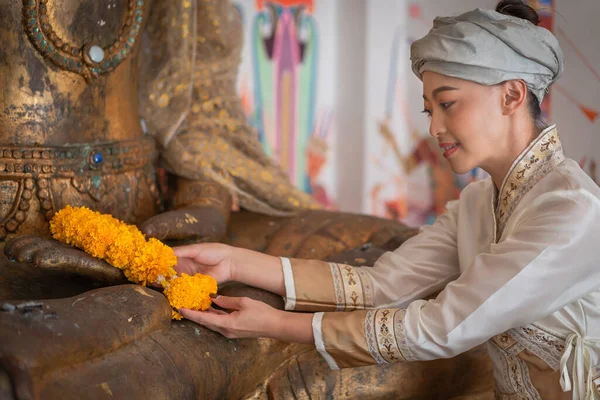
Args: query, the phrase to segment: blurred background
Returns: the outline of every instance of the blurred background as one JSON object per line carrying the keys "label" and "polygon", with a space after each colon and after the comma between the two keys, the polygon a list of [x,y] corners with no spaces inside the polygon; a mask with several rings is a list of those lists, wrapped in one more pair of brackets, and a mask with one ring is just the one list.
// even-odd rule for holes
{"label": "blurred background", "polygon": [[[399,220],[414,226],[431,223],[442,212],[447,201],[457,198],[466,184],[486,176],[480,169],[459,177],[450,170],[434,140],[428,135],[428,118],[421,113],[423,108],[421,83],[410,71],[409,50],[411,42],[427,34],[435,16],[456,14],[476,8],[495,8],[496,0],[236,0],[245,26],[245,41],[238,85],[247,115],[268,154],[277,160],[297,186],[310,193],[325,207],[336,210],[366,213]],[[576,160],[589,175],[600,184],[595,165],[600,159],[600,58],[600,0],[532,0],[528,3],[538,10],[542,20],[541,25],[552,31],[559,40],[566,58],[566,71],[542,105],[547,121],[558,125],[567,156]]]}

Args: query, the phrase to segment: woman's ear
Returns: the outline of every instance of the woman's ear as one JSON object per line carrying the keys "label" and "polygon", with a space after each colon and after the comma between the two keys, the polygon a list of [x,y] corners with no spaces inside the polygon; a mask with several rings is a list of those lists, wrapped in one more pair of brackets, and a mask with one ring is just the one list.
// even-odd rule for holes
{"label": "woman's ear", "polygon": [[522,105],[526,105],[527,95],[528,91],[525,82],[522,80],[510,80],[503,83],[502,88],[503,101],[502,106],[504,115],[511,115],[519,109]]}

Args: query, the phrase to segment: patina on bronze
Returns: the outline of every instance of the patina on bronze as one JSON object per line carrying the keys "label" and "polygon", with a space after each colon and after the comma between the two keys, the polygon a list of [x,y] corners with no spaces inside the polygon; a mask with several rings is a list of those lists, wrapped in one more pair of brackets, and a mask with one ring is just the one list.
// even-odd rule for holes
{"label": "patina on bronze", "polygon": [[[138,98],[151,99],[152,89],[138,91],[139,70],[137,60],[144,29],[155,29],[145,21],[166,21],[151,14],[194,3],[193,16],[202,38],[213,37],[224,14],[231,15],[232,3],[223,1],[181,1],[115,0],[107,3],[95,0],[0,0],[0,231],[0,239],[10,260],[0,258],[0,399],[54,399],[87,398],[168,399],[405,398],[488,398],[492,379],[487,355],[477,349],[450,360],[330,371],[311,346],[289,344],[267,339],[231,340],[187,321],[170,322],[170,308],[164,297],[154,290],[127,284],[118,270],[77,250],[48,238],[48,219],[65,204],[84,205],[141,226],[147,233],[169,241],[218,240],[275,255],[333,260],[368,266],[384,251],[398,245],[416,232],[394,222],[365,216],[307,210],[293,217],[276,217],[247,212],[230,213],[231,192],[216,183],[174,174],[166,185],[158,185],[155,170],[156,161],[166,153],[140,122]],[[239,104],[232,85],[215,87],[207,83],[213,78],[223,78],[223,70],[200,66],[202,78],[194,88],[190,118],[215,128],[237,129],[231,119],[239,115]],[[276,307],[283,306],[280,297],[235,283],[222,286],[221,293],[258,298]],[[210,42],[201,49],[202,58],[218,65],[220,57],[231,57],[223,43]],[[226,64],[228,77],[236,74],[238,57]],[[171,44],[154,40],[149,52],[154,53]],[[239,20],[238,31],[226,36],[240,49]],[[204,107],[207,101],[228,111]],[[261,185],[274,177],[265,174]],[[196,143],[188,131],[189,143]],[[161,96],[154,96],[159,107]]]}

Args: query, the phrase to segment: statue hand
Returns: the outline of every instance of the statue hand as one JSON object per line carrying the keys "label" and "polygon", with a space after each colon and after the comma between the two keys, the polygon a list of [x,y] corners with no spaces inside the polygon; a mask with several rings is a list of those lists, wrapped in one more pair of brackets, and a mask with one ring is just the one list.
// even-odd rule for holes
{"label": "statue hand", "polygon": [[198,244],[173,248],[178,260],[175,270],[179,273],[185,273],[192,275],[199,273],[209,275],[216,279],[218,284],[232,280],[235,264],[232,256],[234,251],[233,247],[227,245],[215,243],[209,244]]}
{"label": "statue hand", "polygon": [[224,236],[227,230],[227,219],[218,208],[210,206],[190,206],[179,209],[159,214],[149,219],[142,224],[140,228],[145,235],[161,240],[187,240],[218,241]]}
{"label": "statue hand", "polygon": [[4,248],[4,253],[10,259],[22,263],[28,263],[41,268],[51,270],[57,270],[83,276],[110,284],[115,284],[127,282],[121,270],[110,265],[106,262],[96,258],[82,251],[53,239],[37,236],[20,236],[9,241]]}

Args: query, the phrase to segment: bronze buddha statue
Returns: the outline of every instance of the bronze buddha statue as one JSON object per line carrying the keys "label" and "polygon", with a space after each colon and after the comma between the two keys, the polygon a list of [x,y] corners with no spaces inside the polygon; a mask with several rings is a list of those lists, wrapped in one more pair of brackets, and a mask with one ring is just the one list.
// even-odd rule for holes
{"label": "bronze buddha statue", "polygon": [[[395,248],[416,232],[400,224],[372,217],[313,210],[310,198],[294,189],[279,169],[264,155],[246,123],[234,85],[238,67],[241,36],[239,17],[230,1],[117,0],[106,2],[87,0],[0,0],[0,239],[7,257],[0,258],[0,399],[125,398],[129,399],[250,398],[451,398],[469,394],[481,399],[490,393],[491,379],[487,355],[477,349],[450,360],[330,371],[313,348],[266,339],[230,340],[188,321],[171,322],[168,302],[158,291],[127,284],[120,271],[73,248],[49,239],[48,220],[66,204],[86,206],[140,226],[146,233],[172,243],[214,239],[276,255],[344,261],[352,264],[371,265],[383,251]],[[223,285],[221,293],[258,298],[282,308],[280,297],[235,283]],[[167,180],[157,179],[156,165],[167,170]],[[244,211],[230,213],[235,198]]]}

